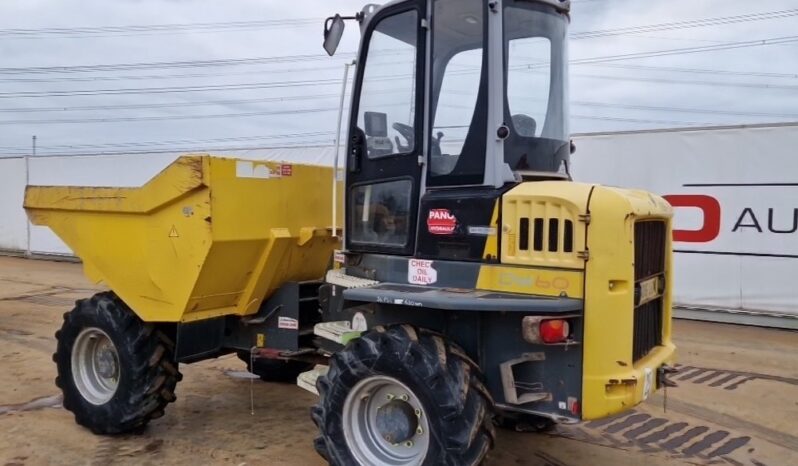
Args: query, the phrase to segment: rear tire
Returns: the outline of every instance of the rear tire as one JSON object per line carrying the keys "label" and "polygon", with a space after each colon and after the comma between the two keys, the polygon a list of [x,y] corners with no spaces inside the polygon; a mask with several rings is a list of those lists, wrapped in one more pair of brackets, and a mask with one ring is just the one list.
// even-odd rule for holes
{"label": "rear tire", "polygon": [[162,416],[166,405],[175,400],[175,386],[182,377],[174,360],[174,343],[151,324],[143,323],[113,292],[102,292],[89,299],[78,300],[72,312],[65,313],[62,328],[56,332],[57,350],[53,357],[58,373],[55,383],[63,391],[63,407],[74,414],[76,422],[97,434],[118,434],[140,430],[151,420]]}
{"label": "rear tire", "polygon": [[351,342],[341,351],[332,356],[328,373],[318,379],[319,403],[311,410],[312,418],[322,434],[315,442],[317,452],[332,465],[341,466],[387,463],[400,466],[433,465],[472,466],[481,464],[494,442],[494,433],[492,421],[493,403],[483,383],[479,369],[462,350],[439,335],[406,325],[385,328],[378,327]]}
{"label": "rear tire", "polygon": [[246,363],[249,372],[258,376],[261,380],[266,382],[295,383],[299,375],[304,372],[311,370],[315,364],[300,361],[259,358],[254,359],[254,366],[252,363],[249,352],[241,351],[237,353],[239,358]]}

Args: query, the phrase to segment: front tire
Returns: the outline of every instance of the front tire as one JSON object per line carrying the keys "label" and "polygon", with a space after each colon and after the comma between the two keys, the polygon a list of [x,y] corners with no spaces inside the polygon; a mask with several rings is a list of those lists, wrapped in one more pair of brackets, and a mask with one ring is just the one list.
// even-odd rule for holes
{"label": "front tire", "polygon": [[481,464],[493,444],[492,401],[483,383],[480,371],[461,349],[438,335],[406,325],[386,328],[378,327],[352,342],[331,358],[329,372],[316,381],[320,399],[311,416],[322,434],[315,442],[316,450],[331,464],[338,466],[384,464],[399,466],[422,466],[435,465],[472,466]]}
{"label": "front tire", "polygon": [[175,386],[182,377],[174,360],[174,343],[151,324],[144,323],[112,292],[102,292],[89,299],[78,300],[72,312],[65,313],[62,327],[56,334],[57,350],[53,357],[58,373],[55,383],[63,391],[63,407],[74,414],[76,422],[97,434],[120,434],[141,429],[151,420],[162,416],[166,405],[175,400]]}

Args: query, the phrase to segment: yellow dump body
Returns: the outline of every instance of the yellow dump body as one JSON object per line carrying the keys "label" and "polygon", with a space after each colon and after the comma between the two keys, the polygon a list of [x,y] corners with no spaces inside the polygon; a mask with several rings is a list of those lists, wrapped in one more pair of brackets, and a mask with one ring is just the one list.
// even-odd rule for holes
{"label": "yellow dump body", "polygon": [[339,240],[332,233],[332,167],[248,161],[199,155],[181,157],[140,188],[113,188],[30,186],[26,190],[25,207],[33,224],[49,226],[83,261],[85,274],[94,282],[103,282],[121,297],[145,322],[185,322],[225,315],[246,315],[256,313],[261,302],[285,282],[321,279]]}

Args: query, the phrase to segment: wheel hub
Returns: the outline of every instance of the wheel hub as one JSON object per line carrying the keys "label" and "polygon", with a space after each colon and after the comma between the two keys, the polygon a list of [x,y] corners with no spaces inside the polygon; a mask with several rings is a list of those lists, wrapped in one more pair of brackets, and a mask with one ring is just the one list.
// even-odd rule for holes
{"label": "wheel hub", "polygon": [[108,379],[112,379],[116,377],[118,372],[118,368],[115,351],[109,346],[107,342],[104,342],[99,345],[96,353],[95,354],[95,362],[98,375],[103,378]]}
{"label": "wheel hub", "polygon": [[419,424],[419,420],[413,407],[405,401],[395,399],[380,407],[376,415],[376,427],[379,434],[388,442],[392,444],[403,443],[409,440],[416,435]]}
{"label": "wheel hub", "polygon": [[71,369],[74,383],[83,398],[94,405],[103,405],[112,399],[119,385],[120,369],[118,353],[110,337],[102,329],[91,327],[82,330],[76,338],[72,348],[71,361]]}
{"label": "wheel hub", "polygon": [[430,445],[429,423],[422,403],[409,387],[393,377],[382,375],[373,375],[358,382],[350,391],[344,403],[342,414],[343,428],[347,446],[358,464],[365,465],[379,464],[389,466],[420,466],[425,462]]}

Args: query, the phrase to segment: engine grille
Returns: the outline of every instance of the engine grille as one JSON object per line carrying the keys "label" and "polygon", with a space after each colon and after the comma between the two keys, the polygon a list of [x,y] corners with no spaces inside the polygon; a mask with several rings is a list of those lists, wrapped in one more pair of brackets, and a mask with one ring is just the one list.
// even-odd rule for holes
{"label": "engine grille", "polygon": [[636,362],[645,356],[655,347],[661,344],[662,336],[662,297],[635,308],[634,314],[633,362]]}
{"label": "engine grille", "polygon": [[519,197],[515,199],[505,199],[501,221],[512,228],[502,229],[502,262],[507,264],[542,265],[550,267],[579,268],[584,267],[585,240],[585,226],[577,207],[567,203],[541,199]]}
{"label": "engine grille", "polygon": [[655,347],[662,344],[663,312],[663,296],[638,305],[641,282],[655,277],[662,276],[664,281],[667,230],[665,221],[642,221],[635,224],[635,296],[633,351],[633,361],[635,362],[644,357]]}
{"label": "engine grille", "polygon": [[664,272],[666,235],[666,224],[662,221],[643,221],[635,224],[635,281],[642,280]]}

